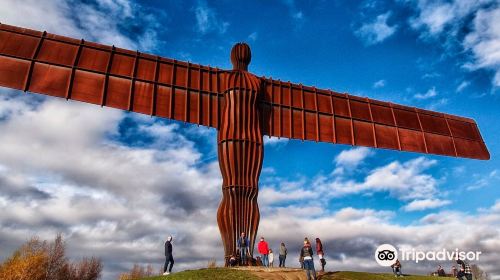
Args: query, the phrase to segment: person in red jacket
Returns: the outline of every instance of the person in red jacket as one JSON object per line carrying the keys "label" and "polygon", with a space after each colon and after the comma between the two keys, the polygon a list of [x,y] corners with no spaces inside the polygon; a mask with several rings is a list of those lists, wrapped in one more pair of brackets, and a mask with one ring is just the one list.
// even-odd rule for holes
{"label": "person in red jacket", "polygon": [[324,259],[324,255],[323,246],[321,240],[318,238],[316,238],[316,250],[318,257],[319,257],[322,268],[321,271],[324,272],[324,268],[326,264],[326,260]]}
{"label": "person in red jacket", "polygon": [[264,237],[261,237],[260,241],[258,244],[258,250],[261,255],[263,266],[268,267],[269,265],[268,255],[269,251],[268,243],[265,241]]}

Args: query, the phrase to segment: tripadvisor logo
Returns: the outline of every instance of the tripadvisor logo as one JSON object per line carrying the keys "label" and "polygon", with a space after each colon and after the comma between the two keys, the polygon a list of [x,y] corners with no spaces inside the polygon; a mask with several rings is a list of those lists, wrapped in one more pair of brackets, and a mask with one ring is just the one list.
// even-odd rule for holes
{"label": "tripadvisor logo", "polygon": [[387,244],[381,244],[375,251],[375,259],[380,266],[391,266],[399,259],[402,261],[413,261],[417,263],[424,260],[431,261],[453,261],[459,259],[469,261],[479,261],[479,258],[482,253],[481,251],[462,251],[457,248],[454,250],[443,249],[435,251],[421,251],[413,249],[407,250],[400,249],[399,252],[393,245]]}
{"label": "tripadvisor logo", "polygon": [[395,263],[395,262],[398,258],[398,254],[397,249],[393,246],[389,244],[383,244],[379,246],[375,252],[375,259],[379,265],[384,266],[390,266]]}

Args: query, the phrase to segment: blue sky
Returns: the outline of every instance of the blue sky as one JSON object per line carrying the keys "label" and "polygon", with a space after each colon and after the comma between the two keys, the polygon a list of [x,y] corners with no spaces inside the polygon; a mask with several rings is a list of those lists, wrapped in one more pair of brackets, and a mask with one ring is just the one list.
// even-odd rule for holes
{"label": "blue sky", "polygon": [[[23,2],[0,0],[0,22],[152,53],[171,58],[230,69],[229,52],[234,43],[245,40],[252,48],[252,60],[249,70],[255,74],[397,103],[473,118],[478,124],[491,155],[491,161],[480,161],[319,143],[266,139],[264,167],[260,180],[261,233],[277,244],[282,240],[294,244],[293,236],[320,236],[327,244],[330,269],[359,269],[380,270],[370,255],[375,244],[387,242],[427,249],[448,246],[484,250],[484,259],[480,265],[500,280],[497,261],[500,256],[500,199],[499,125],[500,51],[500,4],[496,1],[426,1],[422,0],[374,1],[164,1],[115,0]],[[39,97],[22,95],[18,92],[2,89],[0,97],[0,161],[0,258],[6,257],[14,247],[34,233],[49,238],[59,231],[66,235],[70,249],[103,258],[107,280],[135,264],[161,263],[161,244],[166,234],[173,234],[179,242],[178,269],[204,266],[209,258],[221,258],[220,239],[215,221],[221,181],[216,158],[215,131],[168,120],[153,119],[94,106]],[[201,231],[208,244],[192,259],[190,245]],[[423,273],[432,270],[438,264],[430,262],[408,269]]]}

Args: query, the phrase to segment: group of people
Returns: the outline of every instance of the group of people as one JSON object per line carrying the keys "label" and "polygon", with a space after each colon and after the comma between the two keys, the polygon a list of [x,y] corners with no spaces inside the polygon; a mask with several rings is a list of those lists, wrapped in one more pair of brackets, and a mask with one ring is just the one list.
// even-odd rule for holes
{"label": "group of people", "polygon": [[[306,272],[307,279],[312,279],[316,280],[316,274],[314,266],[312,246],[308,238],[305,238],[303,246],[300,252],[299,263],[300,261],[301,266]],[[274,267],[274,253],[267,242],[264,237],[261,237],[257,247],[258,252],[260,255],[256,260],[258,264],[261,264],[266,267]],[[237,249],[240,260],[239,265],[248,265],[249,247],[250,243],[248,238],[243,231],[237,241]],[[321,271],[323,271],[326,264],[322,242],[319,238],[316,238],[316,253],[319,258],[321,266]],[[285,267],[285,263],[288,252],[287,248],[282,241],[279,247],[279,267]],[[235,256],[231,256],[229,262],[232,267],[238,264],[238,260]]]}
{"label": "group of people", "polygon": [[460,280],[472,280],[473,278],[472,271],[470,265],[466,262],[458,258],[457,257],[456,263],[459,265],[460,269],[459,269],[454,265],[452,266],[450,274],[446,274],[445,270],[444,269],[441,265],[439,265],[437,271],[433,274],[438,276],[441,277],[446,277],[451,276],[456,278]]}
{"label": "group of people", "polygon": [[[458,269],[453,265],[451,270],[451,274],[447,275],[443,267],[439,264],[437,271],[431,274],[440,277],[446,277],[451,276],[456,278],[460,280],[473,280],[472,271],[470,265],[466,262],[457,257],[456,262],[459,265],[460,269]],[[395,276],[397,277],[402,276],[401,270],[402,266],[398,258],[395,263],[391,267]]]}
{"label": "group of people", "polygon": [[[313,256],[314,255],[312,246],[307,236],[304,240],[300,253],[299,261],[303,270],[304,268],[308,280],[312,279],[316,280],[316,273],[314,265]],[[249,265],[250,250],[250,243],[248,238],[243,231],[237,241],[237,256],[232,255],[229,259],[229,266],[244,265]],[[264,237],[261,237],[257,247],[260,257],[257,257],[257,264],[267,267],[274,267],[274,254],[265,240]],[[172,242],[173,237],[169,235],[164,245],[165,254],[164,275],[170,275],[174,264]],[[324,256],[324,252],[322,243],[320,239],[316,237],[316,242],[315,251],[319,258],[321,266],[321,271],[324,271],[326,263]],[[282,241],[279,247],[279,267],[285,267],[285,263],[288,252],[287,248]]]}
{"label": "group of people", "polygon": [[454,274],[455,277],[460,280],[471,280],[473,279],[472,272],[470,265],[466,262],[462,260],[459,258],[457,258],[456,262],[459,266],[461,268],[457,271],[456,267],[455,269],[456,275]]}

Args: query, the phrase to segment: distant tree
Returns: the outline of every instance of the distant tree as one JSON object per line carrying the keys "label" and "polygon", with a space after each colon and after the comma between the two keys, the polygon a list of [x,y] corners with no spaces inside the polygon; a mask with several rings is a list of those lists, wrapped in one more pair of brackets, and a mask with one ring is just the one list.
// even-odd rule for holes
{"label": "distant tree", "polygon": [[13,253],[11,257],[4,261],[0,266],[0,279],[7,280],[46,280],[46,269],[48,265],[48,254],[45,249],[46,245],[45,242],[41,242],[37,237],[33,237]]}
{"label": "distant tree", "polygon": [[85,258],[79,262],[70,262],[66,256],[65,245],[62,235],[58,234],[54,242],[40,241],[38,237],[33,237],[18,249],[6,260],[0,266],[0,279],[5,280],[99,280],[102,272],[102,264],[100,260],[93,257],[89,259]]}
{"label": "distant tree", "polygon": [[479,280],[490,280],[490,278],[489,274],[482,270],[478,265],[474,264],[472,264],[471,267],[471,269],[474,279]]}

